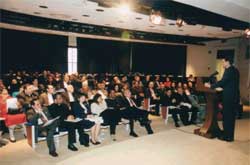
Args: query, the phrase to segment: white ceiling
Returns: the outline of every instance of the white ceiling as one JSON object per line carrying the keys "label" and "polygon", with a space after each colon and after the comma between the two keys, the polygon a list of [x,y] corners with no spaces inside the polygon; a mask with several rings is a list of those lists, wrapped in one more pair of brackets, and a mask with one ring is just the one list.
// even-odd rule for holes
{"label": "white ceiling", "polygon": [[250,24],[250,0],[173,0],[175,1],[190,5],[209,11],[219,14],[229,17],[246,22],[249,22]]}
{"label": "white ceiling", "polygon": [[[128,13],[130,14],[125,15],[116,8],[103,8],[98,6],[97,3],[86,1],[88,0],[0,0],[0,8],[3,9],[33,15],[44,17],[71,21],[76,22],[87,23],[97,25],[107,26],[120,28],[132,30],[137,30],[149,32],[162,33],[169,34],[186,35],[204,37],[209,37],[228,38],[237,37],[242,35],[243,31],[239,30],[234,30],[230,32],[224,31],[220,28],[208,26],[197,25],[193,26],[189,25],[186,25],[180,29],[175,26],[170,26],[169,23],[175,23],[175,21],[170,20],[166,20],[166,24],[164,26],[160,25],[153,25],[149,20],[149,16],[133,12]],[[206,0],[207,3],[197,3],[204,0],[175,0],[178,1],[182,1],[183,3],[196,2],[196,5],[205,6],[203,5],[209,4],[208,7],[212,7],[212,4],[207,2],[214,2],[214,6],[219,5],[215,2],[228,0]],[[244,16],[245,11],[238,6],[237,14],[241,16],[241,10]],[[227,9],[227,6],[221,6],[214,9]],[[38,6],[43,5],[48,6],[47,10]],[[96,9],[103,9],[105,12],[97,12]],[[89,17],[84,17],[81,15],[89,15]],[[136,17],[142,18],[141,20],[137,20]],[[240,1],[245,2],[244,0]]]}

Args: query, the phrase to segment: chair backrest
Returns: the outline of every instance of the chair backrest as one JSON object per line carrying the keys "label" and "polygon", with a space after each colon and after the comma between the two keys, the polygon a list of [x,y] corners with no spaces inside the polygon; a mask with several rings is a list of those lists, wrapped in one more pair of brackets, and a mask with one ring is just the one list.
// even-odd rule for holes
{"label": "chair backrest", "polygon": [[192,95],[193,99],[198,103],[199,101],[198,97],[196,95]]}
{"label": "chair backrest", "polygon": [[16,98],[19,93],[20,92],[14,92],[11,94],[13,95],[11,96]]}
{"label": "chair backrest", "polygon": [[150,110],[150,98],[144,98],[144,103],[143,108],[148,111]]}

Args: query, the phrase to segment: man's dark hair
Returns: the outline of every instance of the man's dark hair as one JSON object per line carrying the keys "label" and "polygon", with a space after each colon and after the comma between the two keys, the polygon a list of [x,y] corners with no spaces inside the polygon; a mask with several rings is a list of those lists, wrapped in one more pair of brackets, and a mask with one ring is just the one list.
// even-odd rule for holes
{"label": "man's dark hair", "polygon": [[49,89],[50,86],[55,87],[53,85],[49,84],[46,86],[46,89]]}
{"label": "man's dark hair", "polygon": [[78,99],[83,96],[85,96],[85,98],[88,98],[88,95],[85,93],[81,92],[77,92],[76,95],[76,96]]}
{"label": "man's dark hair", "polygon": [[233,57],[229,56],[226,56],[223,58],[226,62],[227,60],[230,64],[231,65],[232,65],[234,60],[233,61]]}
{"label": "man's dark hair", "polygon": [[53,99],[56,99],[58,97],[56,96],[61,96],[62,98],[62,93],[60,92],[58,92],[53,95]]}
{"label": "man's dark hair", "polygon": [[166,93],[168,91],[172,91],[172,89],[168,87],[166,89]]}
{"label": "man's dark hair", "polygon": [[31,84],[27,83],[25,85],[24,83],[23,89],[25,90],[29,87],[27,86],[31,86]]}
{"label": "man's dark hair", "polygon": [[177,87],[177,91],[179,89],[183,89],[183,87]]}
{"label": "man's dark hair", "polygon": [[36,101],[39,101],[39,99],[37,98],[33,99],[32,99],[30,103],[32,107],[33,106],[34,106]]}

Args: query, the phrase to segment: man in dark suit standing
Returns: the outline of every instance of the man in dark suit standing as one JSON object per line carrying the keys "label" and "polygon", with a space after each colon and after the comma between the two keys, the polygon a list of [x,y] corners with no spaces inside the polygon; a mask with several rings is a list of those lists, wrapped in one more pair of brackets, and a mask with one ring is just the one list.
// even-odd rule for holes
{"label": "man in dark suit standing", "polygon": [[223,66],[225,69],[222,79],[216,83],[211,85],[209,83],[205,83],[205,86],[214,89],[218,87],[219,87],[223,88],[223,127],[224,129],[223,136],[219,137],[219,139],[230,142],[234,141],[235,118],[237,107],[239,103],[239,98],[240,94],[239,89],[239,71],[232,65],[233,63],[233,59],[229,57],[225,57],[223,60]]}

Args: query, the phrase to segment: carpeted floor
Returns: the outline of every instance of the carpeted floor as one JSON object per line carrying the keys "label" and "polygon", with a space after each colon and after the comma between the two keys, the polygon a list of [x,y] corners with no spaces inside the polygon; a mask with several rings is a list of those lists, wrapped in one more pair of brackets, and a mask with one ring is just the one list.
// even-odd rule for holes
{"label": "carpeted floor", "polygon": [[67,136],[60,138],[60,145],[58,148],[59,158],[54,158],[50,157],[45,142],[40,142],[36,150],[33,150],[29,147],[24,139],[20,140],[16,143],[8,144],[7,146],[0,148],[0,165],[12,165],[19,164],[32,165],[36,164],[43,165],[51,164],[68,165],[88,164],[93,165],[107,164],[112,165],[134,164],[149,165],[193,165],[197,164],[208,165],[212,165],[216,164],[223,165],[250,165],[250,122],[249,118],[236,121],[236,141],[232,143],[223,142],[216,139],[211,140],[192,134],[193,130],[198,126],[193,126],[183,127],[176,129],[170,119],[168,126],[166,126],[161,118],[152,117],[155,134],[151,135],[146,135],[145,129],[140,128],[138,124],[136,126],[136,130],[140,137],[138,138],[130,138],[124,126],[119,126],[117,133],[118,142],[112,142],[108,135],[108,130],[105,130],[105,139],[101,146],[91,146],[88,148],[77,145],[80,151],[76,152],[69,151],[66,144],[67,140]]}

